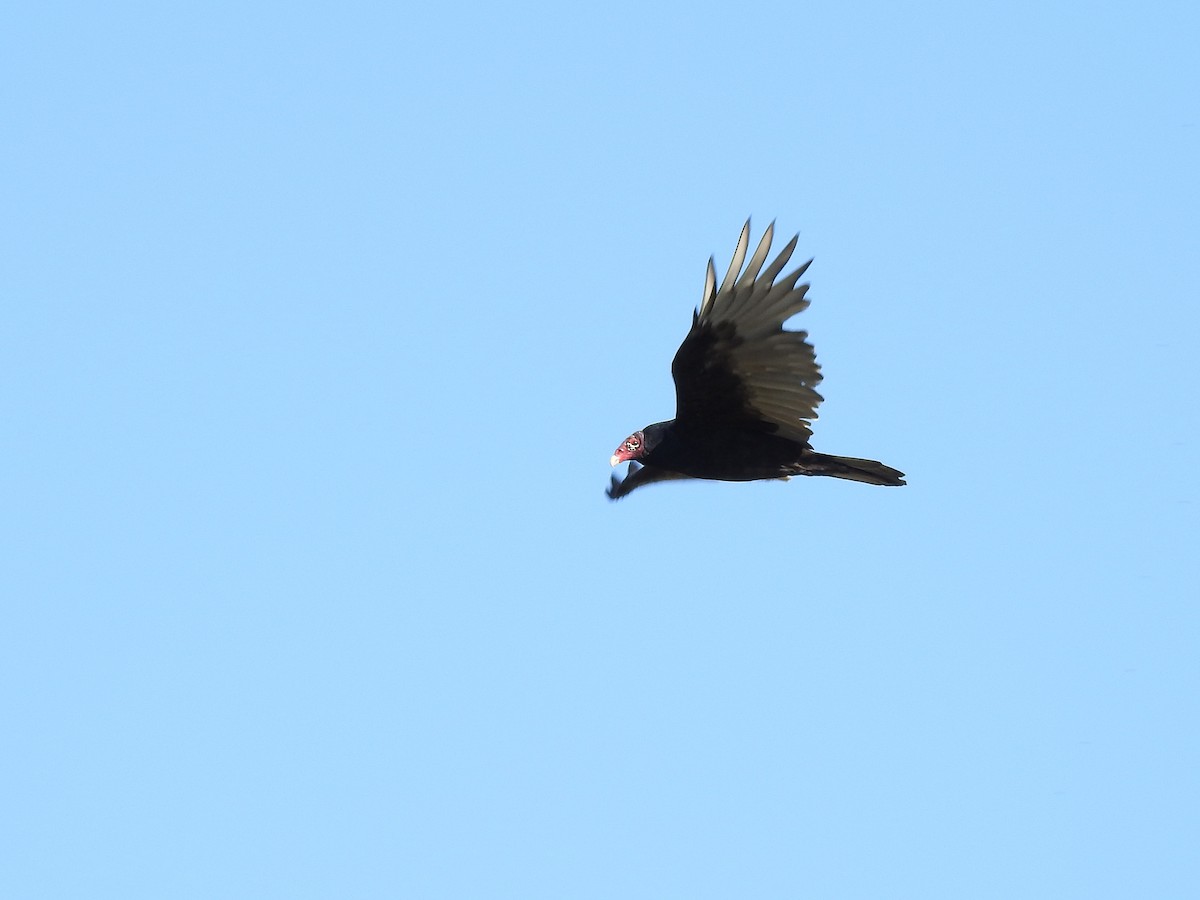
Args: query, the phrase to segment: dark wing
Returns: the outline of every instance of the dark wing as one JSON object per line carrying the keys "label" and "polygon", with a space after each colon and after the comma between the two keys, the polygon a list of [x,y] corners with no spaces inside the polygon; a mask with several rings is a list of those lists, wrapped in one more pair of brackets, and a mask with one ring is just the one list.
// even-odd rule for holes
{"label": "dark wing", "polygon": [[607,496],[613,500],[620,499],[639,487],[659,481],[690,478],[688,476],[672,472],[653,466],[643,466],[631,460],[627,475],[623,480],[619,480],[615,474],[611,477],[611,485],[606,491]]}
{"label": "dark wing", "polygon": [[795,250],[796,236],[764,270],[773,235],[773,223],[766,231],[747,266],[741,271],[748,247],[750,222],[746,222],[726,276],[718,289],[713,261],[710,257],[702,302],[695,314],[691,330],[677,352],[672,365],[677,394],[676,423],[682,428],[742,427],[761,430],[806,443],[811,435],[809,420],[817,418],[816,409],[822,398],[814,389],[822,378],[805,331],[783,331],[782,323],[808,306],[807,284],[795,285],[812,261],[775,281]]}

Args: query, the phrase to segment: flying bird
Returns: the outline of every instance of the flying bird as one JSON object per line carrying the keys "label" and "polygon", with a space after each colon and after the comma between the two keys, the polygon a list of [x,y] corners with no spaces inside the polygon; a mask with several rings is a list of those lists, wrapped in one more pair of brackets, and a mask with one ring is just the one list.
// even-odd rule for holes
{"label": "flying bird", "polygon": [[614,501],[645,485],[660,481],[692,478],[731,481],[786,479],[793,475],[825,475],[877,485],[904,486],[904,474],[877,461],[818,453],[810,447],[810,423],[822,398],[814,389],[822,377],[806,332],[783,330],[784,322],[807,307],[808,283],[797,285],[812,260],[776,281],[790,259],[799,238],[794,236],[772,263],[763,268],[772,245],[774,225],[769,226],[743,271],[751,225],[746,221],[730,265],[718,289],[712,257],[708,263],[704,292],[690,329],[671,365],[676,388],[676,418],[644,427],[623,440],[609,460],[614,467],[628,460],[629,472],[622,481],[614,475],[606,494]]}

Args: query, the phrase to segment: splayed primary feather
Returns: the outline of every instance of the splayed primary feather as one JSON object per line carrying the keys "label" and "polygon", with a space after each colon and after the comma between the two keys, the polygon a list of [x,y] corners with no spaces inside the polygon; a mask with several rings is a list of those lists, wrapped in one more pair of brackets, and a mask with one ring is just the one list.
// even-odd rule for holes
{"label": "splayed primary feather", "polygon": [[748,219],[740,235],[732,260],[718,292],[718,296],[727,293],[733,288],[735,279],[742,266],[748,246],[750,222]]}
{"label": "splayed primary feather", "polygon": [[756,279],[760,270],[768,255],[773,238],[774,221],[767,228],[756,250],[737,283],[737,288],[744,288],[752,284]]}

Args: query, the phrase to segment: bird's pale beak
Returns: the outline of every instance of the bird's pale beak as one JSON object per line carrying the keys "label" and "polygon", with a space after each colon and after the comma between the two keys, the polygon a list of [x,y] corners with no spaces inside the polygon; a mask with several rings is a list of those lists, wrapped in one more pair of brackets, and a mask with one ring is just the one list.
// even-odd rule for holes
{"label": "bird's pale beak", "polygon": [[617,454],[613,454],[610,459],[610,466],[614,467],[619,464],[622,460]]}

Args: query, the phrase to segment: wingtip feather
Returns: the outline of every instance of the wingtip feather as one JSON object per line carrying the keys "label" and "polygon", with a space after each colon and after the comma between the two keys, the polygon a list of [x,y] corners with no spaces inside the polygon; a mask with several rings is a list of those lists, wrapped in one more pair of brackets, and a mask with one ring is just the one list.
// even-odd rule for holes
{"label": "wingtip feather", "polygon": [[737,288],[741,289],[751,286],[755,281],[762,266],[766,259],[773,241],[774,221],[772,221],[765,231],[755,252],[737,282]]}
{"label": "wingtip feather", "polygon": [[719,289],[719,294],[727,291],[734,285],[737,275],[740,271],[747,252],[751,223],[749,217],[742,229],[732,260]]}
{"label": "wingtip feather", "polygon": [[715,298],[715,286],[716,278],[714,258],[711,255],[707,265],[705,285],[701,303],[698,310],[698,315],[703,316],[709,311]]}

